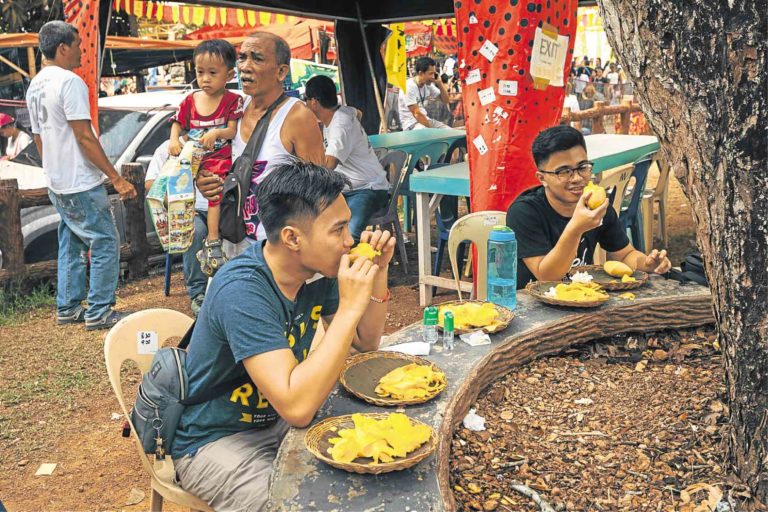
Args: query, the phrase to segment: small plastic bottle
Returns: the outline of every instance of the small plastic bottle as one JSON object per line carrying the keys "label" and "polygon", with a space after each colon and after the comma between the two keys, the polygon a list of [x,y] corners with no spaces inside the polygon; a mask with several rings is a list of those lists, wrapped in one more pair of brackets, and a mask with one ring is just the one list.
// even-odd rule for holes
{"label": "small plastic bottle", "polygon": [[442,342],[444,352],[452,352],[454,348],[455,335],[454,328],[454,318],[453,314],[449,311],[444,314]]}
{"label": "small plastic bottle", "polygon": [[437,325],[438,323],[438,312],[437,308],[433,306],[430,306],[424,309],[423,324],[423,336],[425,341],[431,344],[437,343],[438,337]]}

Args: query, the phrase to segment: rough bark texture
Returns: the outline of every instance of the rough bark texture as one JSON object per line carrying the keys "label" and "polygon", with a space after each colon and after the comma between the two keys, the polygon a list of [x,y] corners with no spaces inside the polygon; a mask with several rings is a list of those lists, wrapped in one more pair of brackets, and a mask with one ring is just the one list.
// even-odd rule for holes
{"label": "rough bark texture", "polygon": [[730,406],[730,433],[726,441],[726,458],[736,475],[749,486],[756,501],[751,508],[762,509],[768,501],[768,159],[768,131],[766,127],[768,112],[766,61],[768,0],[598,0],[608,37],[643,109],[691,203],[697,228],[697,239],[705,260],[707,276],[712,286],[714,311],[724,352],[725,375]]}

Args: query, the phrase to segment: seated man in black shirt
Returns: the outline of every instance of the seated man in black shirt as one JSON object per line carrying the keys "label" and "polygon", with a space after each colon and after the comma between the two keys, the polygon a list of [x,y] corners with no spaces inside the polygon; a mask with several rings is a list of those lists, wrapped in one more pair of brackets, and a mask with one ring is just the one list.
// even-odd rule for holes
{"label": "seated man in black shirt", "polygon": [[533,142],[532,152],[538,171],[536,175],[542,185],[525,191],[513,202],[507,213],[507,225],[514,230],[518,243],[518,290],[533,280],[560,281],[572,266],[592,264],[594,251],[598,242],[608,253],[608,260],[623,262],[632,268],[648,272],[665,273],[672,267],[665,250],[654,250],[647,255],[635,249],[630,242],[613,208],[608,200],[594,210],[588,209],[587,202],[592,193],[582,196],[583,190],[592,177],[592,166],[587,157],[585,138],[579,131],[569,126],[557,126],[541,132]]}

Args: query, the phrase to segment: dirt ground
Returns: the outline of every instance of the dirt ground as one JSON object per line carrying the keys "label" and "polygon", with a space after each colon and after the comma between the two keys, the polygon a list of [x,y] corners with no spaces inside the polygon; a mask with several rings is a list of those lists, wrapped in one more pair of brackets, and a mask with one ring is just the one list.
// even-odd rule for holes
{"label": "dirt ground", "polygon": [[[22,316],[16,325],[0,328],[0,480],[0,501],[9,511],[118,510],[146,510],[149,502],[148,478],[143,473],[132,441],[121,437],[122,418],[112,419],[120,409],[107,380],[103,360],[103,332],[89,333],[80,326],[59,327],[55,325],[53,308],[42,308]],[[172,308],[190,314],[189,305],[179,270],[173,276],[171,297],[163,297],[161,276],[125,283],[120,288],[117,310],[132,311],[156,307]],[[392,305],[385,330],[390,333],[420,319],[421,311],[418,302],[415,250],[412,242],[408,247],[412,268],[410,276],[404,276],[398,266],[391,271]],[[673,179],[669,202],[670,247],[673,264],[678,264],[692,245],[693,231],[689,208]],[[52,476],[34,476],[41,463],[57,463]],[[437,301],[452,300],[456,295],[444,290],[437,297]],[[559,368],[565,363],[547,359],[538,364]],[[168,504],[166,510],[175,511],[179,508]]]}

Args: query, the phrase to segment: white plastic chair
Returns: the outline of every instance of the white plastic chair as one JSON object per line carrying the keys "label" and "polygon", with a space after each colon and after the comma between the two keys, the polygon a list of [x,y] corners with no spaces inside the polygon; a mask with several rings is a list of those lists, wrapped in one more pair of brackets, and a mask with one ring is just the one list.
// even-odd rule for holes
{"label": "white plastic chair", "polygon": [[506,212],[500,211],[482,211],[469,214],[458,219],[454,223],[449,233],[447,248],[458,293],[459,299],[463,301],[460,288],[460,273],[457,258],[457,249],[462,242],[469,241],[475,244],[477,251],[477,273],[476,278],[477,300],[483,300],[487,299],[487,285],[486,281],[487,267],[487,243],[490,233],[494,226],[501,225],[506,225]]}
{"label": "white plastic chair", "polygon": [[[604,172],[599,183],[600,186],[604,187],[609,198],[613,195],[611,202],[611,206],[616,212],[617,217],[620,214],[622,202],[632,175],[634,164],[629,164]],[[595,249],[593,260],[594,264],[601,265],[607,260],[607,254],[598,244]]]}
{"label": "white plastic chair", "polygon": [[153,355],[138,354],[137,337],[138,332],[152,332],[157,334],[158,344],[160,348],[167,339],[174,337],[182,337],[192,324],[193,319],[178,311],[167,309],[149,309],[129,315],[116,324],[106,336],[104,352],[108,376],[121,408],[131,428],[131,434],[136,444],[142,465],[150,477],[151,496],[150,507],[151,512],[161,512],[164,499],[181,506],[188,507],[194,511],[214,511],[207,504],[174,483],[175,471],[170,454],[162,461],[151,461],[149,456],[144,452],[141,442],[130,419],[130,409],[126,406],[120,378],[122,365],[129,360],[134,361],[143,375],[149,369]]}

